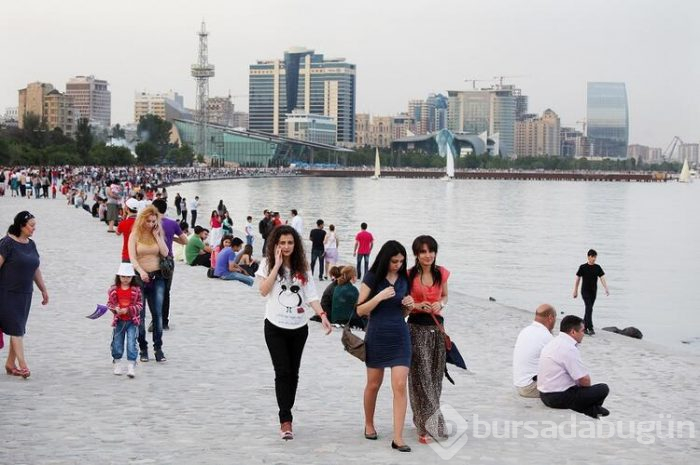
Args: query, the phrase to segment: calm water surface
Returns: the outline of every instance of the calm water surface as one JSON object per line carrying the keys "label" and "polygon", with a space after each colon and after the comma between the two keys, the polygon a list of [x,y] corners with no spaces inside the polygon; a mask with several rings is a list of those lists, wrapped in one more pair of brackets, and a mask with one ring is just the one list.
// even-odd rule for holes
{"label": "calm water surface", "polygon": [[[583,301],[571,298],[576,271],[591,247],[598,251],[598,262],[605,271],[611,294],[608,298],[600,285],[593,319],[597,329],[610,325],[639,327],[649,340],[671,346],[700,350],[700,294],[696,289],[700,259],[700,218],[695,210],[700,194],[700,182],[688,185],[673,183],[618,183],[502,181],[456,181],[448,183],[439,180],[326,178],[272,178],[200,182],[170,187],[170,204],[177,192],[189,199],[200,195],[199,225],[205,222],[222,198],[234,219],[234,228],[241,230],[247,214],[253,215],[255,230],[265,208],[278,210],[285,221],[294,207],[300,212],[307,232],[319,217],[335,225],[340,240],[340,260],[352,263],[353,240],[361,222],[367,222],[377,248],[386,240],[397,239],[409,249],[412,241],[418,234],[432,234],[439,244],[438,262],[451,270],[450,293],[495,298],[498,302],[530,310],[547,301],[559,310],[583,316]],[[261,240],[258,236],[254,253],[259,256]],[[684,340],[694,341],[690,346],[680,343]]]}

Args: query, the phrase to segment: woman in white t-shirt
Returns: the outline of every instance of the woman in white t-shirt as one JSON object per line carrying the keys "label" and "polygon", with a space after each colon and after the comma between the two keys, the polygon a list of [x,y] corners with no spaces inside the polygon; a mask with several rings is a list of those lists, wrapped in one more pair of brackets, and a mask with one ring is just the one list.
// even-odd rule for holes
{"label": "woman in white t-shirt", "polygon": [[[324,270],[330,270],[331,267],[336,265],[338,260],[338,242],[337,237],[335,231],[335,227],[332,223],[329,227],[329,233],[325,235],[324,243],[325,255],[324,253],[325,266]],[[325,276],[325,279],[328,279],[328,276]]]}
{"label": "woman in white t-shirt", "polygon": [[293,439],[291,410],[295,400],[301,356],[308,334],[308,318],[306,309],[309,305],[320,318],[326,334],[330,334],[332,328],[324,311],[322,310],[303,247],[302,240],[292,226],[284,225],[276,228],[269,234],[266,255],[256,273],[259,281],[259,289],[262,296],[266,298],[266,312],[264,326],[265,338],[274,367],[276,395],[279,409],[280,429],[280,436],[285,440]]}

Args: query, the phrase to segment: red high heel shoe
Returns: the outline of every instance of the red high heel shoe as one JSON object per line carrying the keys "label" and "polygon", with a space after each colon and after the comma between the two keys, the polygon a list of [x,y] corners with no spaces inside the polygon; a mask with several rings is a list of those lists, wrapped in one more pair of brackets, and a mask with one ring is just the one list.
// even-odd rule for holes
{"label": "red high heel shoe", "polygon": [[18,370],[18,376],[20,376],[25,379],[26,379],[31,376],[29,375],[31,374],[29,369],[28,367],[26,368],[21,368]]}
{"label": "red high heel shoe", "polygon": [[20,376],[19,375],[19,370],[15,367],[14,366],[12,367],[5,366],[7,376],[8,375]]}

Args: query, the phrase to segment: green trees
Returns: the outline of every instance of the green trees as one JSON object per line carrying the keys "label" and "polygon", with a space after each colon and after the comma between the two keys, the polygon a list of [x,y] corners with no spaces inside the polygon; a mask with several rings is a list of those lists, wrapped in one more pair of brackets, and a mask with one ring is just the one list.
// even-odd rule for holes
{"label": "green trees", "polygon": [[90,163],[90,150],[93,144],[93,136],[91,132],[91,128],[87,119],[81,117],[78,121],[75,139],[76,149],[83,163],[88,164]]}

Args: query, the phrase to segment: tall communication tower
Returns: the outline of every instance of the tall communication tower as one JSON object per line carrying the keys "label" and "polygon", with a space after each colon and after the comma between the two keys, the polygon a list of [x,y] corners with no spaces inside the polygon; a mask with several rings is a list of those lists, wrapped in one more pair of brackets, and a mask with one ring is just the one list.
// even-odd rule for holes
{"label": "tall communication tower", "polygon": [[197,86],[196,109],[197,134],[195,144],[195,151],[204,156],[207,154],[207,149],[206,126],[208,122],[208,115],[207,108],[209,92],[209,78],[215,76],[215,69],[214,65],[208,63],[208,50],[207,41],[208,33],[206,30],[204,20],[201,24],[201,29],[198,33],[199,37],[199,44],[198,63],[191,65],[191,74],[195,79]]}

